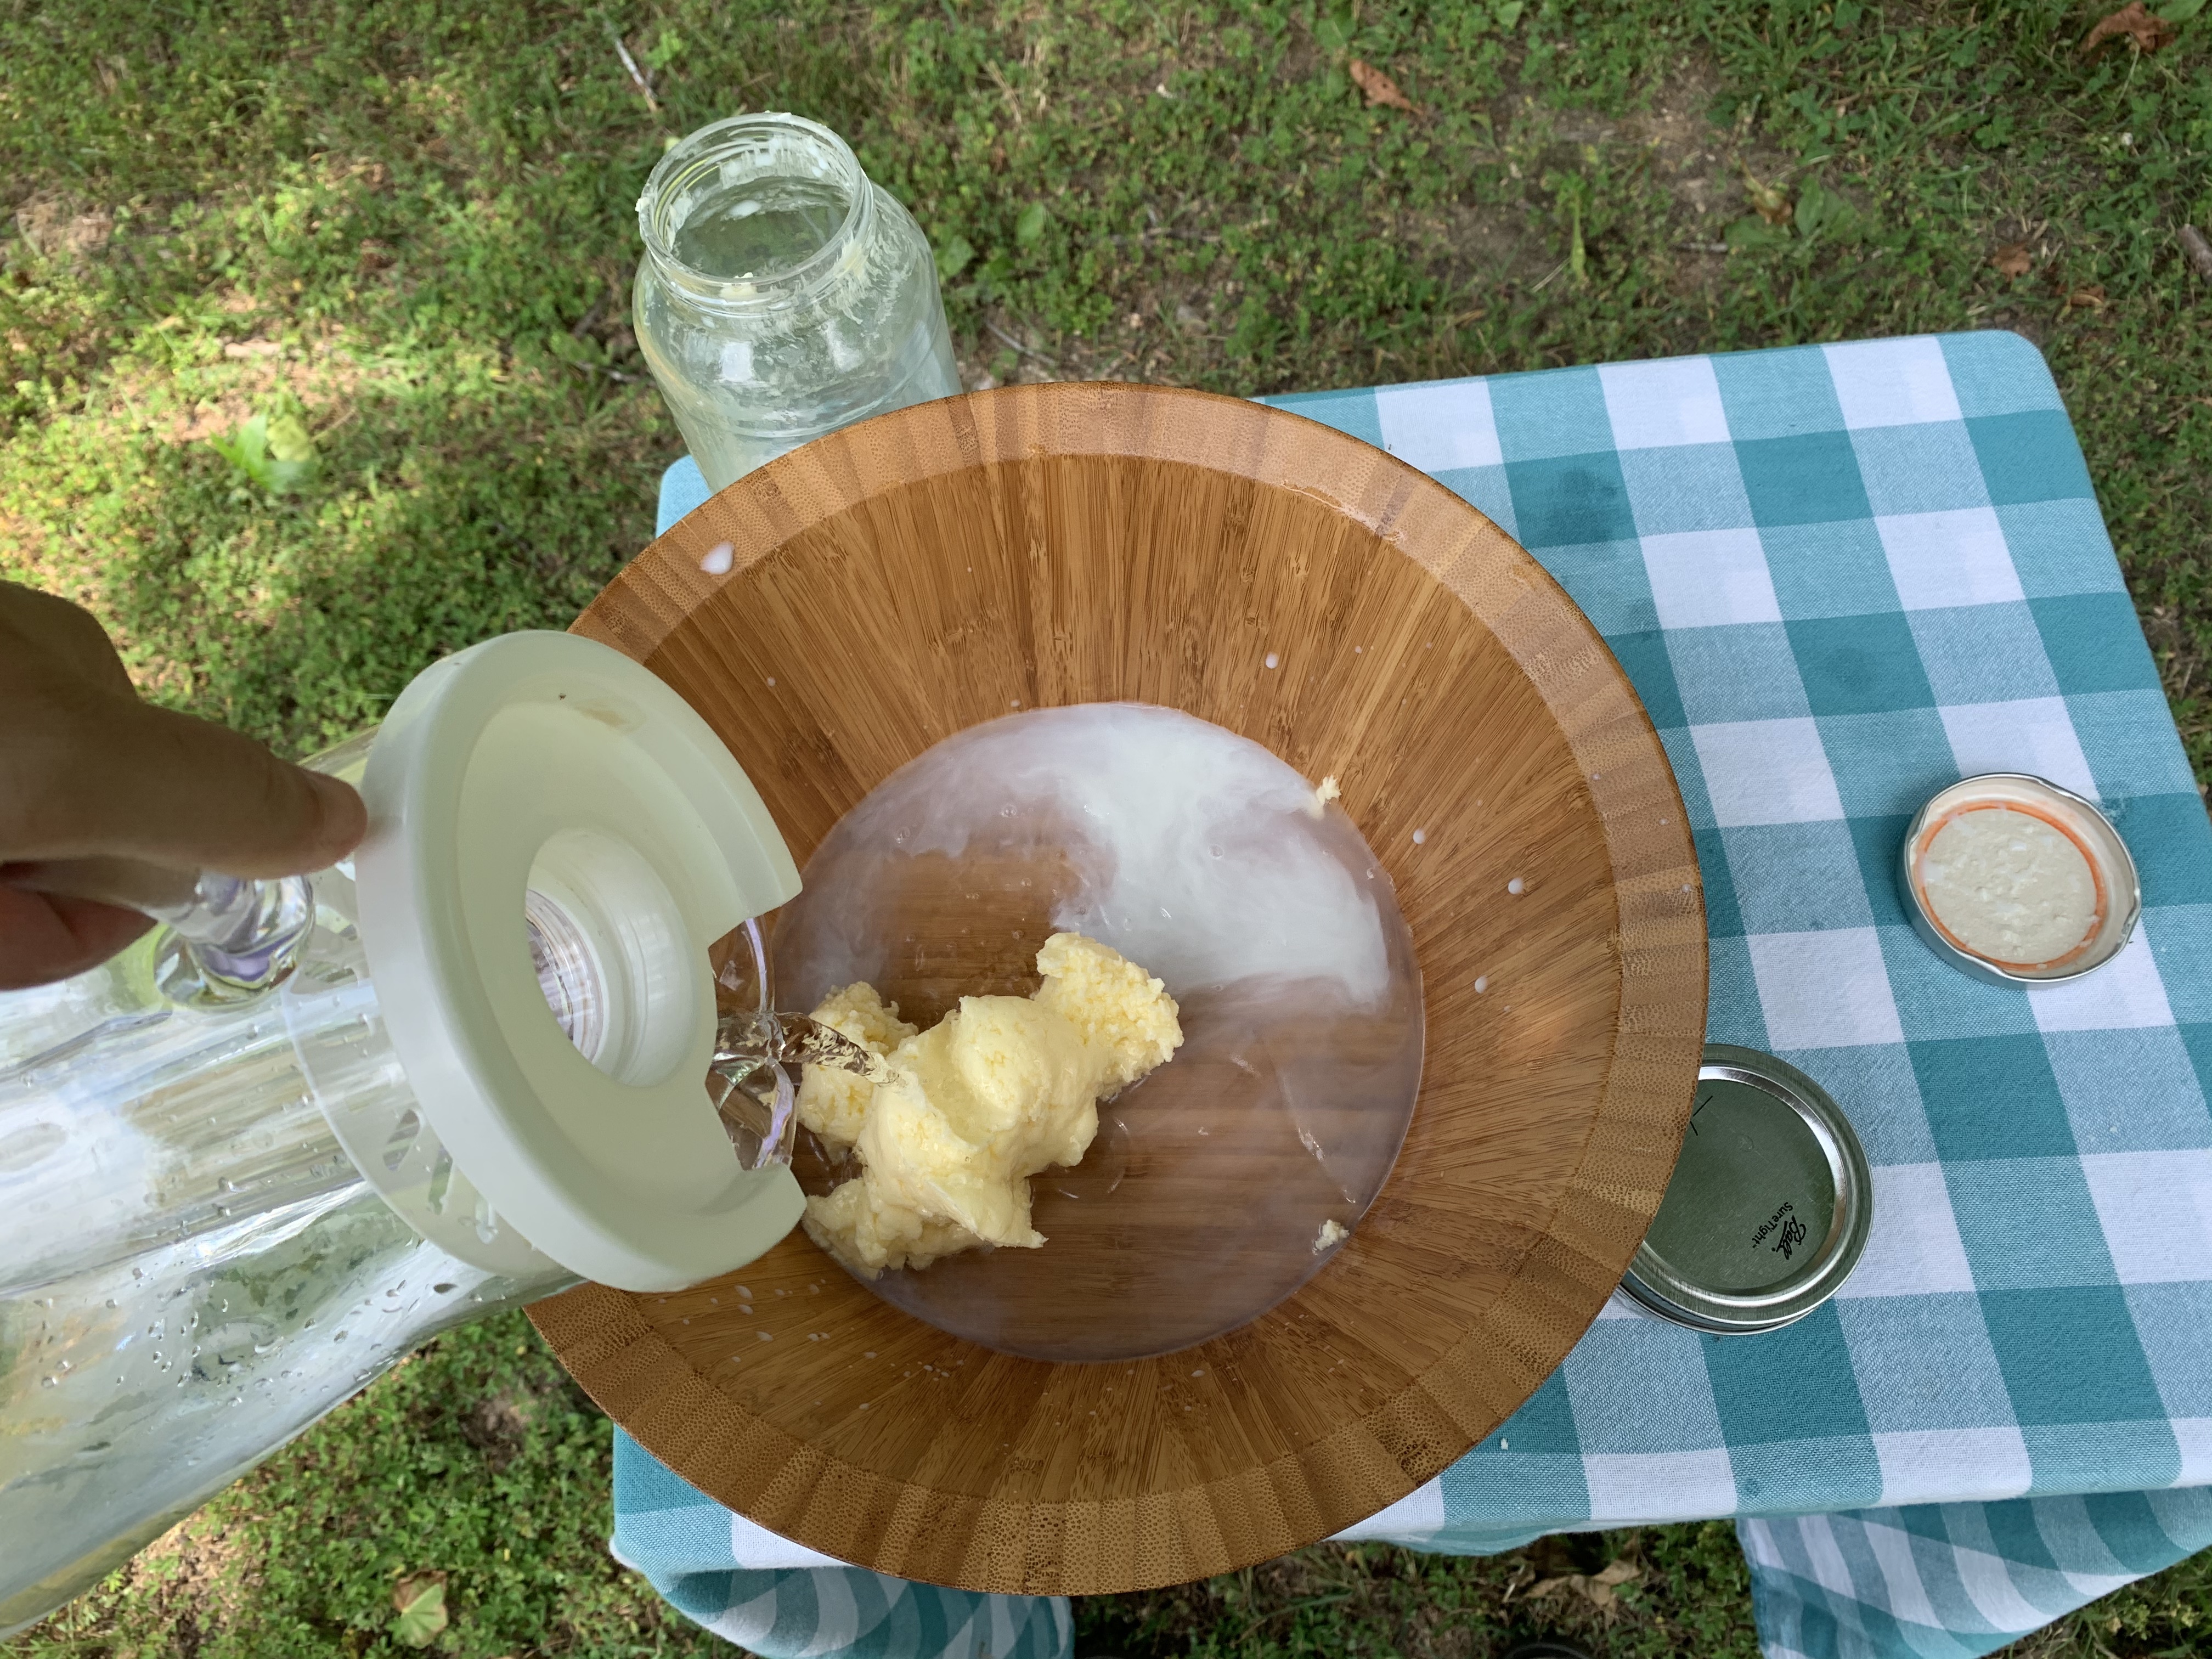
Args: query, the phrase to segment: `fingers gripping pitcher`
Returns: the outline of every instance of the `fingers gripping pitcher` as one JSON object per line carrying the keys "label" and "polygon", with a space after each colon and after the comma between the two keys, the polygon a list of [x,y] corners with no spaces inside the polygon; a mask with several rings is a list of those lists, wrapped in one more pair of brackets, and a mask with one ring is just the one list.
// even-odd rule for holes
{"label": "fingers gripping pitcher", "polygon": [[[437,1331],[592,1279],[630,1290],[675,1289],[727,1272],[763,1253],[797,1222],[804,1200],[789,1170],[793,1089],[787,1059],[843,1060],[834,1036],[774,1015],[755,917],[794,896],[799,875],[758,795],[704,720],[653,674],[605,646],[568,635],[514,634],[456,654],[418,677],[380,727],[313,763],[358,784],[371,811],[370,836],[353,858],[309,877],[257,883],[209,875],[155,913],[171,924],[99,969],[0,1000],[0,1635],[45,1615]],[[735,932],[750,943],[757,999],[744,1006],[715,981],[708,947]]]}

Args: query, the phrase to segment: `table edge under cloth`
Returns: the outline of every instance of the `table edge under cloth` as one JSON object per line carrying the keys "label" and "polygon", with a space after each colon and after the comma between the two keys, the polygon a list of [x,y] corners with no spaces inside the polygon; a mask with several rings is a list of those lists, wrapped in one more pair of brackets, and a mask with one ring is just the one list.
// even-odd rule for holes
{"label": "table edge under cloth", "polygon": [[[2174,1096],[2166,1145],[2112,1155],[2090,1196],[2109,1261],[2101,1279],[2057,1291],[2153,1294],[2212,1283],[2212,1138],[2193,1027],[2212,1038],[2212,975],[2188,971],[2212,966],[2212,830],[2208,825],[2061,401],[2039,351],[2016,334],[1987,331],[1666,360],[1262,399],[1372,442],[1437,477],[1516,535],[1590,613],[1643,696],[1687,785],[1714,927],[1713,1036],[1778,1050],[1827,1082],[1849,1110],[1868,1093],[1838,1054],[1899,1047],[1923,1091],[1948,1038],[1914,1036],[1927,1006],[1969,996],[1909,938],[1881,870],[1896,845],[1850,848],[1869,915],[1869,962],[1895,986],[1881,1042],[1828,1042],[1820,1010],[1762,1004],[1815,926],[1755,933],[1760,831],[1895,830],[1917,800],[1867,812],[1840,775],[1771,823],[1745,810],[1728,774],[1760,764],[1760,739],[1824,742],[1857,720],[1878,739],[1883,715],[1932,713],[1948,745],[1935,771],[2033,769],[2105,799],[2143,866],[2147,921],[2105,991],[2036,1003],[2025,1031],[1976,1012],[2004,1054],[2082,1031],[2182,1032],[2189,1070],[2125,1079],[2127,1088]],[[1793,1334],[1717,1340],[1660,1325],[1619,1298],[1516,1417],[1437,1480],[1343,1534],[1444,1553],[1495,1553],[1552,1531],[1739,1516],[1770,1653],[1980,1652],[2212,1541],[2212,1494],[2171,1490],[2212,1484],[2212,1396],[2163,1412],[2163,1457],[2089,1418],[1861,1432],[1875,1454],[1820,1503],[1783,1480],[1763,1498],[1753,1451],[1820,1463],[1819,1437],[1733,1443],[1724,1425],[1688,1446],[1590,1452],[1577,1424],[1578,1357],[1595,1344],[1650,1383],[1654,1355],[1724,1355],[1723,1370],[1788,1364],[1794,1342],[1851,1372],[1841,1309],[1862,1318],[1891,1281],[1924,1297],[2031,1295],[1980,1285],[1960,1240],[1960,1198],[1927,1202],[1970,1158],[1897,1158],[1896,1124],[1861,1125],[1877,1166],[1876,1239],[1848,1295]],[[2111,1212],[2128,1200],[2126,1157],[2183,1161],[2196,1231],[2160,1249]],[[833,1569],[830,1560],[729,1515],[730,1567]],[[1853,708],[1850,653],[1894,678],[1918,657],[1926,702]],[[1761,666],[1790,660],[1807,687],[1803,714],[1757,708]],[[688,456],[662,477],[662,532],[708,496]],[[1933,681],[1978,651],[1988,656],[1994,697]],[[1747,683],[1732,688],[1706,658],[1733,646]],[[2162,1022],[2129,1002],[2161,994]],[[2015,659],[2039,647],[2042,681]],[[1790,1020],[1810,1049],[1775,1040]],[[623,1458],[652,1460],[623,1435]]]}

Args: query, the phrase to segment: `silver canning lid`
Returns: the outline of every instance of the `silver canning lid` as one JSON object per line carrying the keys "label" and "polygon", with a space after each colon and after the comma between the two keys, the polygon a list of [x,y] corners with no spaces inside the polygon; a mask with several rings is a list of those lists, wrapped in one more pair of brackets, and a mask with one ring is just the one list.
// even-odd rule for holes
{"label": "silver canning lid", "polygon": [[[2027,774],[1993,773],[1963,779],[1939,792],[1915,816],[1901,846],[1897,870],[1901,900],[1916,933],[1935,954],[1962,972],[1989,982],[2026,986],[2063,982],[2092,972],[2118,954],[2128,942],[2140,918],[2142,902],[2137,872],[2130,854],[2112,824],[2094,803],[2045,779]],[[2086,857],[2098,885],[2098,909],[2090,933],[2082,944],[2055,962],[2030,964],[2002,963],[1977,953],[1953,937],[1934,915],[1917,872],[1922,854],[1943,826],[1969,805],[2001,805],[2030,812],[2063,833]]]}
{"label": "silver canning lid", "polygon": [[1708,1044],[1704,1052],[1696,1099],[1680,1158],[1654,1221],[1621,1285],[1644,1308],[1671,1322],[1717,1334],[1757,1334],[1800,1320],[1836,1293],[1856,1266],[1869,1234],[1872,1198],[1869,1166],[1856,1133],[1832,1099],[1809,1077],[1771,1055],[1732,1045]]}

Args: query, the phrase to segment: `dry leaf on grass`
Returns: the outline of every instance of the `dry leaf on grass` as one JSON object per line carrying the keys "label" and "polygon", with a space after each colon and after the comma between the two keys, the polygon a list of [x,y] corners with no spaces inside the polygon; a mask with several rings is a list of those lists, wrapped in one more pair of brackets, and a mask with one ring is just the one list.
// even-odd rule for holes
{"label": "dry leaf on grass", "polygon": [[1528,1589],[1528,1599],[1533,1600],[1564,1588],[1587,1600],[1608,1622],[1620,1612],[1616,1589],[1641,1577],[1641,1569],[1625,1559],[1617,1559],[1595,1575],[1565,1575],[1541,1580]]}
{"label": "dry leaf on grass", "polygon": [[2101,285],[2089,284],[2076,288],[2068,295],[2066,303],[2068,309],[2103,309],[2106,302],[2106,290]]}
{"label": "dry leaf on grass", "polygon": [[2032,258],[2026,242],[2014,242],[2001,246],[1991,255],[1988,263],[2001,275],[2008,278],[2017,278],[2027,274],[2032,266]]}
{"label": "dry leaf on grass", "polygon": [[1348,64],[1348,73],[1362,93],[1367,106],[1386,106],[1417,114],[1417,108],[1394,81],[1381,70],[1361,60],[1354,59]]}
{"label": "dry leaf on grass", "polygon": [[2144,52],[2154,52],[2174,41],[2178,32],[2172,25],[2146,9],[2141,0],[2130,0],[2130,3],[2099,21],[2081,44],[2081,52],[2087,55],[2111,40],[2125,37],[2135,50]]}
{"label": "dry leaf on grass", "polygon": [[2189,262],[2200,276],[2212,281],[2212,243],[2195,225],[2183,225],[2179,233],[2179,239]]}
{"label": "dry leaf on grass", "polygon": [[447,1629],[450,1617],[446,1601],[447,1575],[442,1571],[406,1577],[395,1588],[392,1599],[397,1615],[391,1627],[392,1635],[404,1645],[417,1648],[428,1647]]}
{"label": "dry leaf on grass", "polygon": [[112,236],[113,216],[102,208],[71,216],[58,198],[33,197],[15,210],[15,225],[23,240],[36,252],[43,255],[60,255],[75,259],[100,252]]}
{"label": "dry leaf on grass", "polygon": [[1759,216],[1769,224],[1779,227],[1789,225],[1794,218],[1795,210],[1791,200],[1779,190],[1759,180],[1750,170],[1747,164],[1740,162],[1747,195]]}

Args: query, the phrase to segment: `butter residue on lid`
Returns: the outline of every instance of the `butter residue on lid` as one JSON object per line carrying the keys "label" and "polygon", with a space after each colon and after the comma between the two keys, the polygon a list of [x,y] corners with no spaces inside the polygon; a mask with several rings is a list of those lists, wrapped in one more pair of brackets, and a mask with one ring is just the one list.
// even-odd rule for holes
{"label": "butter residue on lid", "polygon": [[2093,803],[2048,781],[2025,774],[1989,774],[1960,781],[1940,792],[1917,815],[1900,851],[1899,886],[1915,929],[1936,954],[1968,974],[1996,982],[2040,983],[2073,978],[2109,961],[2127,943],[2141,910],[2135,864],[2118,833]]}
{"label": "butter residue on lid", "polygon": [[2027,807],[1996,802],[1970,802],[1952,811],[1927,839],[1917,862],[1921,886],[1936,922],[1958,944],[1985,958],[2011,966],[2038,967],[2064,962],[2088,947],[2104,909],[2104,884],[2087,848],[2061,824]]}

